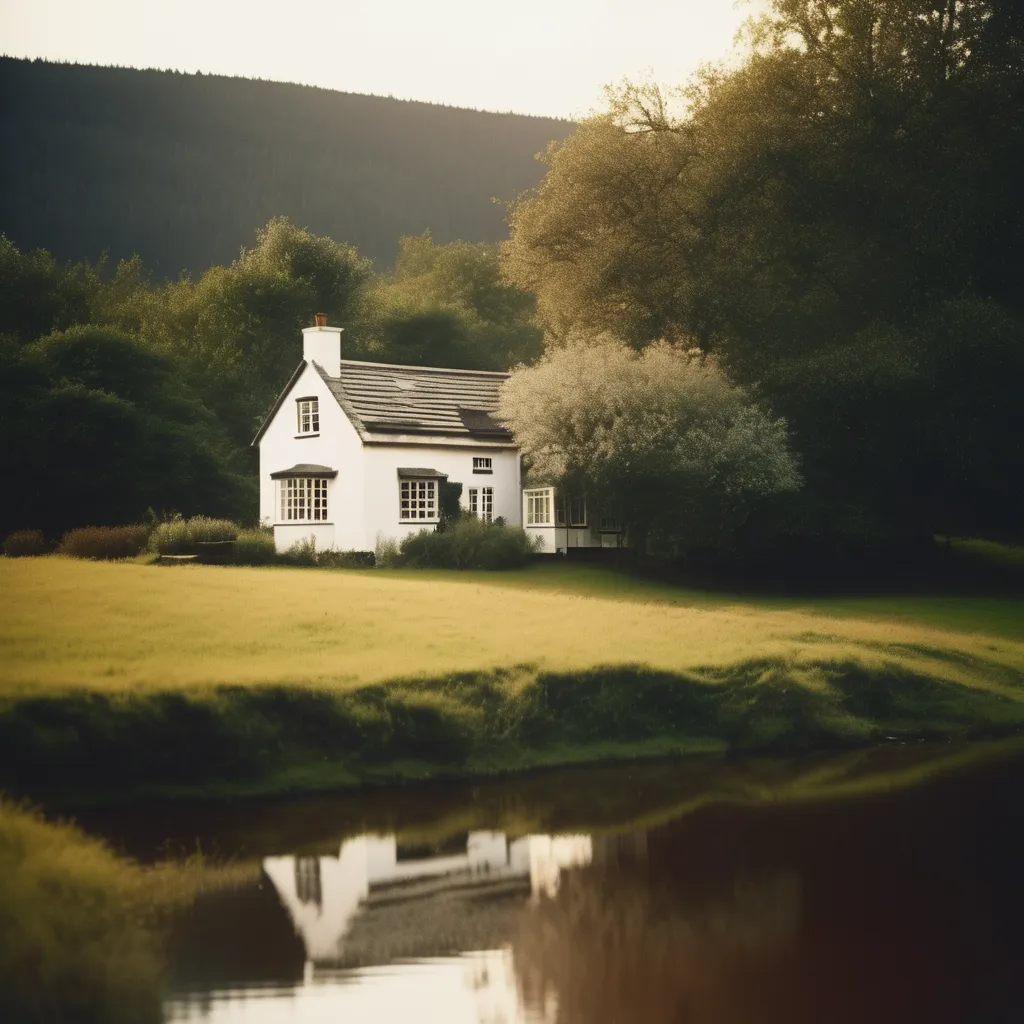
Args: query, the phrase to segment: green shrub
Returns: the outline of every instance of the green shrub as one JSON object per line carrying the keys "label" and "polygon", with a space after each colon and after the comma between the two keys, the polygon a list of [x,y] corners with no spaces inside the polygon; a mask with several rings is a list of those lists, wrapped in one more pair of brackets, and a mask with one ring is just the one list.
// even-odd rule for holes
{"label": "green shrub", "polygon": [[198,516],[188,519],[176,519],[159,525],[151,535],[149,543],[150,549],[160,554],[197,554],[196,544],[206,542],[234,541],[239,533],[239,527],[230,520],[218,519],[202,516]]}
{"label": "green shrub", "polygon": [[272,564],[277,558],[274,539],[272,531],[260,530],[241,530],[235,539],[234,556],[235,564],[254,566]]}
{"label": "green shrub", "polygon": [[374,563],[377,568],[391,568],[400,565],[400,553],[398,541],[378,533],[374,555]]}
{"label": "green shrub", "polygon": [[317,564],[317,555],[315,538],[311,536],[295,542],[285,551],[278,555],[278,559],[282,564],[296,566],[313,566]]}
{"label": "green shrub", "polygon": [[537,550],[537,544],[523,530],[486,522],[471,516],[462,516],[442,532],[423,530],[408,536],[401,542],[397,564],[413,567],[468,569],[508,569],[525,565]]}
{"label": "green shrub", "polygon": [[39,530],[20,530],[12,533],[6,537],[3,543],[3,553],[8,557],[14,557],[35,556],[45,554],[48,548],[43,532]]}
{"label": "green shrub", "polygon": [[349,550],[345,551],[328,550],[318,553],[316,560],[317,565],[331,568],[346,569],[362,569],[375,567],[375,552]]}
{"label": "green shrub", "polygon": [[65,534],[61,541],[59,550],[64,554],[77,558],[106,560],[132,558],[145,551],[151,530],[149,526],[138,524],[118,527],[84,527],[72,530]]}

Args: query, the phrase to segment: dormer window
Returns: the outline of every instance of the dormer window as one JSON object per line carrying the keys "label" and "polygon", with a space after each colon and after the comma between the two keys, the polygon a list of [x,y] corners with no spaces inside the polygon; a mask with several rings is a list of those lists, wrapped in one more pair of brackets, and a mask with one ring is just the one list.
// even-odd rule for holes
{"label": "dormer window", "polygon": [[319,435],[319,408],[318,397],[305,397],[297,400],[297,419],[299,436]]}

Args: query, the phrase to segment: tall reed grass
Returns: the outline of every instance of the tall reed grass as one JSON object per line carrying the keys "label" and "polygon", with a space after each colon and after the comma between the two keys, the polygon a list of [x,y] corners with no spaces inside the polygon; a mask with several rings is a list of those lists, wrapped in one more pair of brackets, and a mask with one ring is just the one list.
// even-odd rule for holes
{"label": "tall reed grass", "polygon": [[239,527],[229,520],[219,519],[202,516],[198,516],[188,519],[179,519],[159,524],[150,537],[150,549],[156,553],[179,555],[196,553],[197,545],[201,543],[235,541],[239,532]]}

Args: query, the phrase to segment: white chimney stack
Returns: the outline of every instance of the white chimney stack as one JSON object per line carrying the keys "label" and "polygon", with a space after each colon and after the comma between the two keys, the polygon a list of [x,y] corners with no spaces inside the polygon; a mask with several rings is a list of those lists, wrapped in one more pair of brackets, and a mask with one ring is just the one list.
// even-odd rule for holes
{"label": "white chimney stack", "polygon": [[342,327],[327,327],[327,315],[319,312],[315,316],[315,326],[303,329],[303,357],[305,361],[318,363],[330,378],[340,377],[341,345]]}

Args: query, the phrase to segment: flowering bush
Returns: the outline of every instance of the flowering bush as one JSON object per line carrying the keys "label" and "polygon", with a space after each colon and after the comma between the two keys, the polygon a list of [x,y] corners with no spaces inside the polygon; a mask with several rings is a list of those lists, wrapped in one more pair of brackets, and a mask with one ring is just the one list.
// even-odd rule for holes
{"label": "flowering bush", "polygon": [[774,418],[743,389],[730,381],[713,356],[661,341],[638,352],[604,334],[594,339],[578,337],[548,351],[535,366],[517,368],[502,388],[499,416],[509,425],[535,479],[564,484],[589,495],[625,522],[635,542],[657,537],[668,546],[720,540],[744,515],[751,500],[798,488],[802,482],[789,447],[786,421]]}

